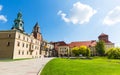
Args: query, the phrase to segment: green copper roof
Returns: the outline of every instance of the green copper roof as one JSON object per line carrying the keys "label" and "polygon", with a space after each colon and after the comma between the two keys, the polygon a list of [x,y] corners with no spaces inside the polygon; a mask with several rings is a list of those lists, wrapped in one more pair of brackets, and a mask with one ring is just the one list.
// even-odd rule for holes
{"label": "green copper roof", "polygon": [[22,13],[20,12],[18,12],[17,17],[14,21],[14,24],[12,28],[13,29],[17,30],[21,32],[24,32],[24,23],[22,19]]}

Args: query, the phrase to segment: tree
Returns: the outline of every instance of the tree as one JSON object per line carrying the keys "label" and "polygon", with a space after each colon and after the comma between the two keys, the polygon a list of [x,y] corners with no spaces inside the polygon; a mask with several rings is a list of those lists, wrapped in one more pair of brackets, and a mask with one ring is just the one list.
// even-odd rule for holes
{"label": "tree", "polygon": [[84,57],[85,56],[89,57],[90,55],[90,49],[88,47],[84,46],[80,46],[79,49],[80,55],[81,53]]}
{"label": "tree", "polygon": [[80,56],[78,55],[82,54],[82,56],[86,56],[89,57],[90,55],[90,49],[88,47],[84,46],[79,46],[81,47],[76,47],[72,48],[72,53],[76,56]]}
{"label": "tree", "polygon": [[100,56],[103,56],[105,52],[105,46],[103,41],[101,40],[99,41],[98,41],[95,47],[97,52]]}
{"label": "tree", "polygon": [[90,49],[88,47],[86,50],[86,56],[89,57],[90,55]]}
{"label": "tree", "polygon": [[108,58],[113,59],[120,59],[120,48],[109,48],[111,49],[107,50],[106,55],[107,53]]}
{"label": "tree", "polygon": [[74,47],[73,49],[72,47],[72,52],[75,56],[79,56],[79,47]]}

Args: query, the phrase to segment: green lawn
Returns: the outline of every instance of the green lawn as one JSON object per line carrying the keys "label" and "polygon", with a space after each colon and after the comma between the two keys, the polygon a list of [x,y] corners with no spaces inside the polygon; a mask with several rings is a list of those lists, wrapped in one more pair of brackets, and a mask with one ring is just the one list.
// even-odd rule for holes
{"label": "green lawn", "polygon": [[41,73],[41,75],[120,75],[120,60],[108,60],[107,58],[103,58],[97,57],[90,60],[88,59],[70,59],[56,58],[52,60],[46,65]]}

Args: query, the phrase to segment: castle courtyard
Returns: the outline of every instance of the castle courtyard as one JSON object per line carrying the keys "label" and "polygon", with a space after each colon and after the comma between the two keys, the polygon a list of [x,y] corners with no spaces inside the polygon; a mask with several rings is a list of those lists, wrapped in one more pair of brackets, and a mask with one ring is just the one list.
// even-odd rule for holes
{"label": "castle courtyard", "polygon": [[47,62],[51,60],[53,58],[39,58],[35,59],[24,60],[16,61],[12,61],[4,62],[0,62],[0,75],[38,75],[39,73]]}

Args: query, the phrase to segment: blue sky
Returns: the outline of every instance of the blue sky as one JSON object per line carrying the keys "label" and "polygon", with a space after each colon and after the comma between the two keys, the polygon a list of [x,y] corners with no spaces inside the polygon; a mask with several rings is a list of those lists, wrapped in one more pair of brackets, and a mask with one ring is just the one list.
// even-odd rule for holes
{"label": "blue sky", "polygon": [[119,37],[120,31],[120,0],[0,0],[0,30],[7,30],[11,28],[14,23],[13,22],[14,18],[15,19],[18,12],[21,11],[23,15],[24,24],[25,32],[30,33],[32,32],[32,29],[36,22],[38,22],[40,26],[42,35],[43,35],[43,38],[48,41],[60,41],[62,40],[67,42],[76,41],[95,40],[97,40],[97,38],[101,33],[105,33],[109,35],[109,38],[110,40],[118,45],[120,44],[120,35]]}

